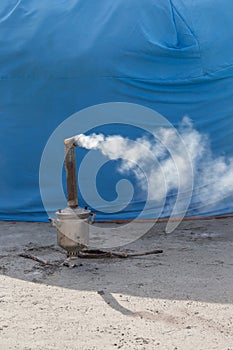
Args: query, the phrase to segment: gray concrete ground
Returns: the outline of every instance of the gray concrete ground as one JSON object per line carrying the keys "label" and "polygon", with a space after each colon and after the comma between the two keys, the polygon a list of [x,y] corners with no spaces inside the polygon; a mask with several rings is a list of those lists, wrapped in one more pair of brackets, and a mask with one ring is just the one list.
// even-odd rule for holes
{"label": "gray concrete ground", "polygon": [[[212,350],[233,350],[233,235],[232,231],[233,217],[228,219],[188,221],[183,222],[176,231],[170,234],[164,234],[164,224],[158,223],[143,237],[120,248],[121,251],[138,252],[160,248],[164,250],[164,254],[124,259],[95,259],[91,260],[77,259],[78,266],[72,269],[61,265],[65,258],[64,252],[56,246],[56,231],[47,223],[22,223],[0,222],[0,350],[78,349],[77,350],[127,349]],[[122,225],[116,227],[127,236],[139,236],[144,230],[144,225],[137,223],[134,231]],[[49,261],[53,266],[43,266],[35,261],[18,256],[23,251]],[[95,233],[94,225],[92,240],[96,246],[102,247],[105,238]],[[114,224],[109,231],[114,237]]]}

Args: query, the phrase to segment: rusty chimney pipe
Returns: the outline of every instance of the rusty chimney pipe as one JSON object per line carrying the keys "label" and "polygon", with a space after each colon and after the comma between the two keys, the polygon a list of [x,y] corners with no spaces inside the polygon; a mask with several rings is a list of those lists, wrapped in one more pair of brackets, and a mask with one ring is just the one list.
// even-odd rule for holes
{"label": "rusty chimney pipe", "polygon": [[71,208],[76,208],[78,205],[77,187],[76,174],[76,167],[75,146],[75,139],[72,137],[64,140],[65,152],[65,158],[66,178],[67,188],[68,206]]}

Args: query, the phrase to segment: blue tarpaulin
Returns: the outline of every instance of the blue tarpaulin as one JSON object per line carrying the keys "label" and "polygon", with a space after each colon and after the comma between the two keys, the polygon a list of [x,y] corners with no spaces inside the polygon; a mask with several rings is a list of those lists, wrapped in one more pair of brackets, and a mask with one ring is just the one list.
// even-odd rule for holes
{"label": "blue tarpaulin", "polygon": [[[93,105],[110,102],[129,102],[145,106],[157,111],[176,127],[184,115],[189,115],[198,131],[209,135],[214,156],[233,157],[233,28],[232,24],[233,2],[229,0],[117,0],[60,0],[1,0],[0,7],[0,117],[1,122],[0,145],[0,164],[1,168],[0,183],[0,220],[46,221],[47,217],[41,198],[39,186],[39,169],[42,153],[49,137],[61,122],[76,112]],[[97,179],[97,186],[106,200],[112,200],[115,195],[113,184],[122,174],[114,173],[115,164],[110,164]],[[135,216],[143,207],[145,198],[137,196],[126,209],[114,214],[99,213],[99,219],[127,219]],[[195,213],[190,209],[188,215],[213,215],[233,212],[232,198],[225,198],[212,208],[201,206]],[[116,128],[110,124],[108,134],[116,134]],[[51,182],[50,192],[55,194],[56,189]],[[59,207],[59,203],[54,203],[54,211]]]}

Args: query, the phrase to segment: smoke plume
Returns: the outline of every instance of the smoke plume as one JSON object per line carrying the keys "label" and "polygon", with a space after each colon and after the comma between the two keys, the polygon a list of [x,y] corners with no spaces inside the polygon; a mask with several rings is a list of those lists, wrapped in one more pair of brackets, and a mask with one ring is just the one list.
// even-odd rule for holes
{"label": "smoke plume", "polygon": [[202,134],[195,130],[190,119],[185,117],[182,121],[178,130],[171,128],[159,128],[154,131],[154,140],[144,137],[133,140],[118,135],[110,136],[105,136],[102,134],[94,134],[87,136],[83,134],[75,136],[75,141],[77,145],[88,149],[98,150],[105,156],[112,160],[121,159],[121,163],[119,167],[119,172],[133,172],[137,179],[142,189],[148,191],[149,199],[156,201],[163,201],[169,192],[175,192],[179,189],[182,190],[184,197],[186,192],[194,191],[195,195],[195,200],[200,205],[211,206],[215,204],[233,193],[233,159],[226,159],[223,157],[214,157],[212,153],[208,136]]}

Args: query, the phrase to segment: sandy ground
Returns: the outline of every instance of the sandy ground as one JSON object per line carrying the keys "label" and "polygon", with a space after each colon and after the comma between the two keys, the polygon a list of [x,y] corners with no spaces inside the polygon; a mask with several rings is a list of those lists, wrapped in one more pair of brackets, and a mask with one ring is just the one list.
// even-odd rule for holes
{"label": "sandy ground", "polygon": [[[164,250],[164,254],[125,259],[77,260],[78,266],[71,269],[60,264],[65,258],[63,251],[56,246],[56,230],[47,224],[0,222],[0,350],[22,349],[27,350],[64,350],[68,349],[87,350],[117,349],[128,350],[158,349],[179,350],[233,350],[233,234],[232,230],[233,218],[219,220],[183,222],[173,234],[164,234],[164,224],[157,224],[144,237],[120,249],[134,252],[160,248]],[[23,252],[27,252],[49,261],[53,266],[42,266],[38,263],[19,256]],[[137,224],[136,230],[143,230],[143,224]],[[93,238],[98,246],[98,237]],[[100,248],[102,243],[99,238]]]}

